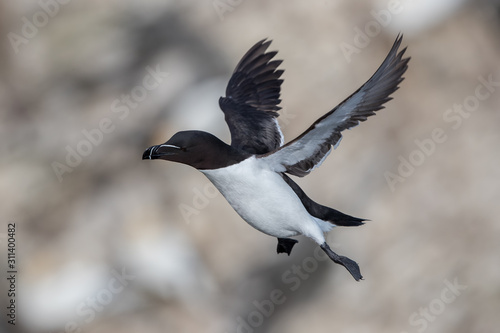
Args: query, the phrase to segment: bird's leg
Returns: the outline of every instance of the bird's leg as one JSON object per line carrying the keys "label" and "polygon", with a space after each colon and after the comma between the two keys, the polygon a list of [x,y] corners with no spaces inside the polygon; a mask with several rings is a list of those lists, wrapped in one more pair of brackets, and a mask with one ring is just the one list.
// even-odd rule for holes
{"label": "bird's leg", "polygon": [[342,265],[346,268],[356,281],[358,281],[363,278],[360,272],[360,270],[358,264],[354,261],[344,256],[341,256],[332,251],[331,249],[325,241],[322,245],[320,245],[321,249],[328,255],[331,260],[338,264]]}
{"label": "bird's leg", "polygon": [[298,241],[294,239],[286,238],[278,238],[277,253],[287,253],[289,256],[291,252],[293,247]]}

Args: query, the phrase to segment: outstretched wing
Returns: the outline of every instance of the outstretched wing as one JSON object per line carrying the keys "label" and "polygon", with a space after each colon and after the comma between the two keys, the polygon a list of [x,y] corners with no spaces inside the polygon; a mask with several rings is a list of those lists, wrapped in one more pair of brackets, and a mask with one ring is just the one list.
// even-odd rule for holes
{"label": "outstretched wing", "polygon": [[369,116],[374,115],[377,110],[384,108],[383,104],[392,99],[390,96],[398,87],[408,66],[409,58],[402,58],[407,48],[397,53],[403,37],[398,35],[395,42],[386,58],[378,69],[370,79],[354,93],[332,110],[320,118],[307,130],[298,137],[275,151],[262,156],[277,172],[284,172],[301,177],[306,175],[322,163],[331,150],[333,144],[336,148],[342,137],[341,131],[358,125],[360,121],[365,121]]}
{"label": "outstretched wing", "polygon": [[255,154],[263,154],[278,149],[283,143],[283,137],[277,121],[280,99],[280,87],[283,81],[279,79],[284,70],[276,70],[282,60],[271,60],[278,52],[269,52],[265,53],[271,42],[264,39],[255,44],[243,57],[236,67],[226,89],[226,97],[219,98],[219,104],[223,112],[231,134],[231,146]]}

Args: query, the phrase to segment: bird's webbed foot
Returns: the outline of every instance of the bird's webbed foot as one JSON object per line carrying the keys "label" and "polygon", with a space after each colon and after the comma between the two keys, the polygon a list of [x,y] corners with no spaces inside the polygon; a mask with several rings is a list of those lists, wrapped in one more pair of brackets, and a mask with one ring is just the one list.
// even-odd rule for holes
{"label": "bird's webbed foot", "polygon": [[328,255],[331,260],[338,264],[342,265],[346,268],[356,281],[358,281],[363,278],[360,272],[360,270],[358,264],[354,261],[344,256],[341,256],[332,251],[331,249],[326,242],[319,246],[323,249],[323,251]]}
{"label": "bird's webbed foot", "polygon": [[293,247],[298,241],[294,239],[286,238],[278,238],[277,253],[287,253],[289,256],[291,252]]}

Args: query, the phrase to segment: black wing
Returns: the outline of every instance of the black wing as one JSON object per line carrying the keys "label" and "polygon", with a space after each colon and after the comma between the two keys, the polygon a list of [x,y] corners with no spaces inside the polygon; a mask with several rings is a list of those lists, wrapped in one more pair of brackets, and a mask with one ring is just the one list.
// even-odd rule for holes
{"label": "black wing", "polygon": [[226,97],[219,98],[219,104],[223,112],[231,134],[231,146],[255,154],[263,154],[278,149],[283,143],[283,137],[277,121],[280,99],[280,87],[283,81],[279,79],[284,70],[276,70],[282,61],[278,60],[270,61],[278,52],[271,52],[265,53],[271,42],[264,39],[255,44],[243,57],[236,67],[226,89]]}
{"label": "black wing", "polygon": [[342,131],[353,127],[364,121],[378,110],[384,108],[383,104],[392,99],[390,96],[398,87],[408,66],[409,58],[402,58],[407,48],[397,53],[402,40],[402,36],[398,36],[388,55],[375,73],[363,86],[332,110],[320,118],[307,130],[294,140],[281,147],[276,151],[263,156],[276,172],[284,172],[301,177],[306,175],[322,163],[331,150],[332,145],[336,146],[342,138]]}

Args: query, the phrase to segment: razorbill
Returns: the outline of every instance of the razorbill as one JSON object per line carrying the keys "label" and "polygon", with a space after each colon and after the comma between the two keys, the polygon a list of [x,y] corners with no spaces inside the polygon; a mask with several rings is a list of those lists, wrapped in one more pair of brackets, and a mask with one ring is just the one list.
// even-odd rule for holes
{"label": "razorbill", "polygon": [[341,132],[357,125],[382,108],[403,79],[410,58],[403,58],[406,48],[398,52],[403,37],[398,35],[389,53],[372,77],[355,92],[337,106],[314,122],[305,132],[286,144],[277,121],[283,70],[277,69],[282,61],[273,59],[277,52],[266,52],[271,42],[264,39],[255,44],[243,57],[237,65],[226,88],[226,97],[219,98],[219,105],[223,112],[231,134],[231,145],[225,143],[210,133],[193,130],[177,132],[165,143],[148,148],[143,155],[143,159],[160,159],[187,164],[202,172],[215,186],[239,215],[254,228],[278,239],[277,252],[290,254],[297,240],[290,238],[300,234],[313,239],[333,261],[344,266],[356,280],[362,279],[358,264],[352,260],[334,253],[326,242],[324,234],[336,226],[360,226],[366,219],[353,217],[314,202],[302,190],[287,174],[303,177],[319,166],[342,138]]}

